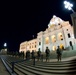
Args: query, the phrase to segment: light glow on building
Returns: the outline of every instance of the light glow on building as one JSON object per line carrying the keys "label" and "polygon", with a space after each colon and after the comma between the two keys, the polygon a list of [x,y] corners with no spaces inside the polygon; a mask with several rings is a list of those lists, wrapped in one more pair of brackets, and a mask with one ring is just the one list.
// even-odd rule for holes
{"label": "light glow on building", "polygon": [[[72,45],[76,44],[76,39],[72,36],[74,36],[73,29],[73,28],[69,22],[70,21],[65,21],[58,17],[54,15],[50,21],[48,25],[48,28],[45,29],[45,31],[39,31],[41,32],[37,33],[37,37],[38,38],[27,41],[21,43],[20,46],[20,50],[19,49],[20,53],[22,51],[26,52],[29,48],[30,52],[33,50],[35,51],[42,50],[40,51],[45,52],[47,46],[50,50],[51,51],[55,51],[57,48],[57,46],[60,46],[61,50],[63,47],[66,48]],[[26,47],[23,49],[21,47],[22,47]]]}

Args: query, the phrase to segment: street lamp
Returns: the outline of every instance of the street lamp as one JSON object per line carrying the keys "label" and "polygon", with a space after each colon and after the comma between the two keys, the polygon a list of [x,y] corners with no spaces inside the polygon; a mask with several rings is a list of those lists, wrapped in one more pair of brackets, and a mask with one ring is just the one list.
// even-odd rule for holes
{"label": "street lamp", "polygon": [[6,46],[7,48],[7,43],[4,43],[4,50],[7,51],[7,49]]}
{"label": "street lamp", "polygon": [[74,5],[67,1],[64,1],[65,8],[69,10],[72,10],[73,14],[72,12],[71,16],[73,26],[74,36],[75,40],[76,38],[76,13],[72,8],[73,6]]}
{"label": "street lamp", "polygon": [[7,45],[7,43],[4,43],[4,47],[8,46]]}
{"label": "street lamp", "polygon": [[64,1],[65,8],[69,10],[72,10],[72,12],[75,13],[73,9],[72,8],[73,6],[74,5],[67,1]]}

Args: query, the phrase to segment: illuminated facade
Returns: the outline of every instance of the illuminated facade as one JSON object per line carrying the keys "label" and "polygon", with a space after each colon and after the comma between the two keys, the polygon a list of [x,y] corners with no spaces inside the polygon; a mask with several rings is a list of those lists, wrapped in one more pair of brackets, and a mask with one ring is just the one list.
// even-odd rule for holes
{"label": "illuminated facade", "polygon": [[27,43],[37,42],[34,44],[36,45],[35,48],[36,49],[32,48],[28,48],[29,47],[33,45],[28,46],[25,44],[24,46],[25,48],[26,46],[26,48],[23,49],[25,50],[22,50],[26,52],[28,50],[26,49],[27,48],[31,51],[33,50],[37,51],[38,50],[40,49],[42,52],[45,52],[46,47],[47,47],[51,50],[53,50],[53,51],[57,49],[57,46],[60,46],[61,49],[62,47],[66,48],[72,45],[76,44],[76,39],[74,39],[73,28],[70,24],[69,21],[64,21],[58,17],[57,17],[54,15],[52,19],[51,18],[49,25],[48,23],[48,28],[44,31],[42,31],[38,33],[37,32],[37,37],[34,41],[34,39],[30,41],[27,42],[27,41],[23,43],[20,44],[20,49],[21,52],[22,48],[21,50],[22,45],[21,44]]}
{"label": "illuminated facade", "polygon": [[37,48],[37,39],[33,39],[33,40],[23,42],[20,44],[20,48],[19,52],[23,51],[26,52],[28,50],[30,50],[31,53],[33,49],[35,52]]}

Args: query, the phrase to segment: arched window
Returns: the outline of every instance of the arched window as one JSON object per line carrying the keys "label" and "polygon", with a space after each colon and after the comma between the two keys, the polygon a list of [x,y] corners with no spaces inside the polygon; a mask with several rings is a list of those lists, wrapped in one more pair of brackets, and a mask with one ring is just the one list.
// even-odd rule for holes
{"label": "arched window", "polygon": [[53,35],[51,37],[53,43],[56,42],[56,37],[57,36]]}
{"label": "arched window", "polygon": [[69,43],[72,48],[73,51],[73,45],[71,40]]}
{"label": "arched window", "polygon": [[56,51],[56,46],[53,46],[53,51]]}
{"label": "arched window", "polygon": [[64,45],[62,44],[60,44],[60,49],[64,49]]}
{"label": "arched window", "polygon": [[63,40],[63,36],[62,33],[58,33],[58,38],[59,40]]}
{"label": "arched window", "polygon": [[41,45],[41,42],[39,42],[39,45]]}
{"label": "arched window", "polygon": [[68,38],[70,38],[71,37],[69,32],[68,34]]}
{"label": "arched window", "polygon": [[45,40],[45,44],[49,44],[49,37],[46,37]]}
{"label": "arched window", "polygon": [[70,46],[72,46],[72,41],[69,42]]}
{"label": "arched window", "polygon": [[36,44],[35,47],[36,49]]}

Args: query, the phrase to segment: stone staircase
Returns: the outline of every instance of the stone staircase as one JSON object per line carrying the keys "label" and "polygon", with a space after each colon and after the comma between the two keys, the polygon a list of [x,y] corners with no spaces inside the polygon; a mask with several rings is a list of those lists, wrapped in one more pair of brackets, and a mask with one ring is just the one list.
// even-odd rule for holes
{"label": "stone staircase", "polygon": [[[76,59],[72,59],[72,60],[57,62],[58,61],[52,61],[52,60],[49,62],[47,62],[43,61],[45,62],[38,61],[40,62],[36,61],[36,63],[35,65],[33,65],[33,61],[32,60],[20,62],[19,63],[15,63],[15,66],[14,71],[16,75],[76,75]],[[10,68],[11,70],[12,67],[11,62],[16,61],[23,60],[15,57],[6,56],[2,56],[2,58],[5,62]]]}

